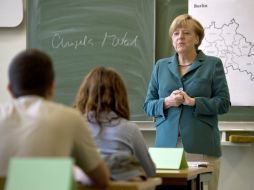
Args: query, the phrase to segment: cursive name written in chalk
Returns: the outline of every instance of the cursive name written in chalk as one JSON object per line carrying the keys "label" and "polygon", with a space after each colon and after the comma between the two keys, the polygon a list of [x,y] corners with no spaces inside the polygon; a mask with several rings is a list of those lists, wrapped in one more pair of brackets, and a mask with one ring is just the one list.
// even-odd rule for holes
{"label": "cursive name written in chalk", "polygon": [[80,48],[97,47],[101,48],[112,47],[121,47],[119,46],[126,47],[136,47],[138,42],[138,35],[135,35],[135,36],[131,38],[128,36],[128,32],[126,32],[122,34],[113,34],[106,32],[104,34],[101,38],[96,37],[97,41],[87,35],[83,35],[82,38],[78,38],[74,40],[66,40],[62,34],[57,32],[56,34],[55,32],[51,39],[51,45],[53,49],[64,48],[72,48],[76,49]]}
{"label": "cursive name written in chalk", "polygon": [[127,37],[128,33],[127,32],[122,36],[118,36],[115,34],[109,34],[106,32],[104,36],[103,40],[101,44],[101,47],[104,47],[106,43],[107,44],[111,44],[113,47],[124,46],[130,47],[132,46],[136,47],[137,45],[137,41],[138,37],[137,35],[133,38],[135,39],[128,39]]}
{"label": "cursive name written in chalk", "polygon": [[88,38],[88,36],[86,35],[83,36],[82,39],[80,39],[72,41],[65,41],[63,37],[58,33],[55,33],[52,38],[51,44],[52,46],[52,48],[69,48],[71,47],[76,49],[80,47],[85,47],[94,46],[93,40],[92,38]]}

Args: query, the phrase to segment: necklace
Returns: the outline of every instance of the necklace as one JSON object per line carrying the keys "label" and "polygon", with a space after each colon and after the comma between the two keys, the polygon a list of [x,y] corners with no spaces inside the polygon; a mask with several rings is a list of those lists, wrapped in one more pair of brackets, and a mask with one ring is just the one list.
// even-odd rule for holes
{"label": "necklace", "polygon": [[179,66],[183,67],[187,67],[192,65],[194,63],[189,63],[191,64],[183,65],[179,64]]}

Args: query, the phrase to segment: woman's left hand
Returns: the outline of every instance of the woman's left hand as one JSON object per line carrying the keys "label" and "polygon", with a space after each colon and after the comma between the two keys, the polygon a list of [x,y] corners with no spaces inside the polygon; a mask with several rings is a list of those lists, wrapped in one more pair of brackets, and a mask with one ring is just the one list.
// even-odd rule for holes
{"label": "woman's left hand", "polygon": [[183,97],[184,100],[182,104],[185,105],[190,106],[194,106],[195,104],[195,98],[190,97],[185,91],[181,91],[180,93]]}

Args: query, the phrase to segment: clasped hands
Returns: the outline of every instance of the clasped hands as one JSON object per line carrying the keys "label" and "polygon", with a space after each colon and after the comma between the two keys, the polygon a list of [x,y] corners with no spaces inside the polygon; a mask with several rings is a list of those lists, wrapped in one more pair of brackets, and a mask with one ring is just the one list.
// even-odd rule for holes
{"label": "clasped hands", "polygon": [[174,107],[180,107],[178,106],[183,105],[194,106],[195,104],[195,98],[190,97],[185,91],[181,90],[176,90],[172,92],[169,96],[165,97],[164,102],[164,110],[165,108]]}

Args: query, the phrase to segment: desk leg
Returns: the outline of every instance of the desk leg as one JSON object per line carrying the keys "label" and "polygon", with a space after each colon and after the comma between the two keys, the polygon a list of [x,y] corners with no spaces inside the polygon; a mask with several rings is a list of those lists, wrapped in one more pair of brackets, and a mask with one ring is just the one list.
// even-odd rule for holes
{"label": "desk leg", "polygon": [[196,177],[195,179],[189,180],[188,183],[188,190],[199,190],[198,180]]}
{"label": "desk leg", "polygon": [[163,184],[158,186],[157,185],[156,190],[203,190],[201,182],[200,175],[197,175],[197,177],[192,179],[187,180],[185,179],[178,179],[180,178],[171,179],[163,178],[162,183]]}
{"label": "desk leg", "polygon": [[212,173],[208,172],[210,173],[207,173],[199,174],[197,178],[199,180],[198,185],[199,183],[199,190],[203,190],[208,189],[204,187],[208,184],[208,183],[212,176]]}
{"label": "desk leg", "polygon": [[200,179],[200,175],[198,175],[196,179],[197,180],[196,183],[197,183],[196,186],[196,190],[203,190],[203,184]]}
{"label": "desk leg", "polygon": [[169,185],[160,185],[156,187],[156,190],[197,190],[198,186],[197,188],[197,180],[195,179],[191,179],[193,180],[190,180],[186,183],[185,184],[171,185],[167,184]]}

